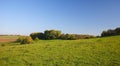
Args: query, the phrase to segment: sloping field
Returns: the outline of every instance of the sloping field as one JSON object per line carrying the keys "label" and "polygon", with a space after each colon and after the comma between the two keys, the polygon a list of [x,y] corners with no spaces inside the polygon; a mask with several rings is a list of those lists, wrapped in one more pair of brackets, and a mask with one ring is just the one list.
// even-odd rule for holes
{"label": "sloping field", "polygon": [[74,40],[42,40],[32,43],[34,44],[18,45],[14,45],[14,42],[12,46],[0,46],[0,66],[120,66],[120,36],[111,36],[113,37],[97,38],[92,39]]}
{"label": "sloping field", "polygon": [[0,36],[0,42],[12,42],[17,41],[15,40],[19,37],[17,36]]}

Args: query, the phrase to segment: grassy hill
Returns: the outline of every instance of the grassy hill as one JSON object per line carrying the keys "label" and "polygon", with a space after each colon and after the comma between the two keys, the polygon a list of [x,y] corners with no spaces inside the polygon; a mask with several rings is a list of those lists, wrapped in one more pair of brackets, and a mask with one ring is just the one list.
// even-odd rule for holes
{"label": "grassy hill", "polygon": [[1,45],[4,43],[0,43],[0,66],[120,66],[120,36],[110,36],[112,37],[97,38],[91,39],[73,40],[42,40],[32,43],[34,44],[29,44],[21,45],[17,43],[6,43],[6,45],[4,46]]}

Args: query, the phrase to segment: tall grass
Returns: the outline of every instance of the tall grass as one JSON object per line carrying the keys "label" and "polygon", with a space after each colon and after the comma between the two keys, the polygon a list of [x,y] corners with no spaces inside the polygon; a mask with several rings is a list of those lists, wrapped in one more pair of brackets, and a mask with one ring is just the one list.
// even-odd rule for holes
{"label": "tall grass", "polygon": [[120,66],[120,36],[111,36],[113,37],[97,38],[91,39],[73,40],[40,40],[32,44],[26,45],[14,45],[14,43],[13,42],[12,46],[0,46],[0,66]]}

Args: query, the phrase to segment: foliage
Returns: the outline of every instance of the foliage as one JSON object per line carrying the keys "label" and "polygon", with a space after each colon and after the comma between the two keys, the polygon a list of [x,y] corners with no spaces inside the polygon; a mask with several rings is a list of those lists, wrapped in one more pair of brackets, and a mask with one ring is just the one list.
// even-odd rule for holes
{"label": "foliage", "polygon": [[60,37],[61,33],[61,31],[57,30],[48,30],[44,31],[45,40],[46,39],[58,39]]}
{"label": "foliage", "polygon": [[30,35],[33,40],[37,39],[35,38],[43,39],[44,38],[44,34],[40,32],[35,32],[37,33],[31,33]]}
{"label": "foliage", "polygon": [[62,34],[61,37],[61,39],[68,40],[75,40],[76,38],[75,34]]}
{"label": "foliage", "polygon": [[62,34],[61,37],[61,39],[70,40],[83,39],[95,38],[95,36],[89,35],[85,35],[73,34]]}
{"label": "foliage", "polygon": [[22,44],[28,44],[32,43],[32,38],[30,36],[26,36],[21,43]]}
{"label": "foliage", "polygon": [[10,45],[12,44],[12,46],[0,46],[0,66],[120,66],[120,36],[112,36],[110,37],[97,38],[91,39],[73,40],[40,40],[34,44],[26,45],[15,45],[15,43],[11,43],[7,45]]}
{"label": "foliage", "polygon": [[97,36],[89,35],[81,35],[75,34],[76,39],[84,39],[95,38]]}
{"label": "foliage", "polygon": [[17,40],[17,42],[22,42],[25,38],[25,36],[20,36]]}
{"label": "foliage", "polygon": [[34,41],[35,39],[36,38],[43,39],[47,40],[45,39],[59,39],[60,35],[61,35],[61,31],[57,30],[47,30],[45,31],[44,32],[44,33],[39,32],[35,33],[31,33],[30,36],[31,36]]}
{"label": "foliage", "polygon": [[115,29],[116,34],[119,35],[120,35],[120,27],[119,27]]}
{"label": "foliage", "polygon": [[34,41],[36,37],[37,38],[45,40],[60,39],[69,40],[84,39],[93,38],[96,37],[91,35],[86,35],[72,34],[62,34],[60,30],[45,30],[44,33],[39,32],[35,33],[31,33],[30,35]]}
{"label": "foliage", "polygon": [[107,36],[109,36],[120,35],[120,27],[119,27],[115,29],[110,29],[106,31],[103,31],[101,34],[102,37]]}
{"label": "foliage", "polygon": [[32,43],[32,38],[29,36],[20,36],[17,40],[17,42],[20,42],[22,44],[28,44]]}

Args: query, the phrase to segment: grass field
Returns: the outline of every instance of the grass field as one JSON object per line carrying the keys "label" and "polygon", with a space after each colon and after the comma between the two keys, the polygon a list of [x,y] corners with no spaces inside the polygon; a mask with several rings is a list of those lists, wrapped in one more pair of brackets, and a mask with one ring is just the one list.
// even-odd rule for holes
{"label": "grass field", "polygon": [[[75,40],[40,40],[31,44],[20,45],[19,43],[0,43],[0,66],[120,66],[120,36],[110,36],[112,37],[98,38],[89,39]],[[1,45],[4,44],[6,45]]]}

